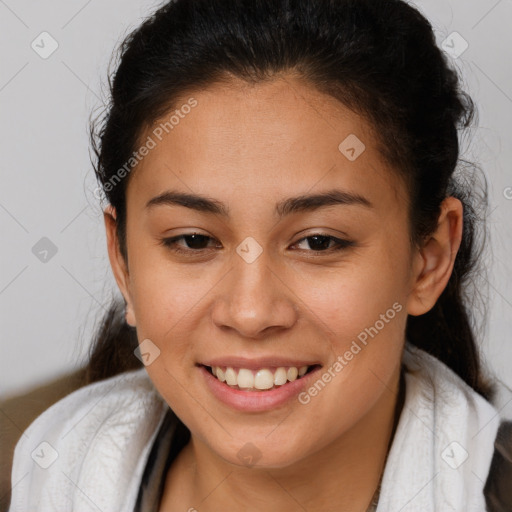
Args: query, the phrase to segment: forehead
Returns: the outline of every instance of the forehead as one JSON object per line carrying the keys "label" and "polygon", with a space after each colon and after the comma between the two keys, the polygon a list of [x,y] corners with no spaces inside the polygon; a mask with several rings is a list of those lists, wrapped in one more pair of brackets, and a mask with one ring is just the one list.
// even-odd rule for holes
{"label": "forehead", "polygon": [[192,91],[175,101],[174,107],[145,132],[141,140],[153,139],[154,146],[135,168],[128,189],[128,202],[142,208],[147,200],[169,188],[216,197],[229,197],[230,202],[240,200],[248,206],[248,201],[276,200],[280,197],[338,187],[367,196],[372,202],[385,208],[405,200],[405,190],[378,150],[378,141],[370,124],[362,117],[331,97],[290,76],[283,76],[272,80],[251,85],[239,80],[215,84],[205,89]]}

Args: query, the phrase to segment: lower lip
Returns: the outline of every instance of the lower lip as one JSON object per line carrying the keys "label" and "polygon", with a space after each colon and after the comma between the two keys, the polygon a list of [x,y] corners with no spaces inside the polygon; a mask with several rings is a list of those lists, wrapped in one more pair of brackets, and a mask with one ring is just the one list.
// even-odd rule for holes
{"label": "lower lip", "polygon": [[207,385],[214,396],[222,402],[240,411],[255,412],[261,412],[276,408],[286,403],[299,394],[308,384],[311,376],[315,374],[321,367],[317,367],[299,379],[285,384],[277,388],[265,391],[244,391],[230,387],[225,382],[221,382],[208,371],[204,365],[198,367],[205,379]]}

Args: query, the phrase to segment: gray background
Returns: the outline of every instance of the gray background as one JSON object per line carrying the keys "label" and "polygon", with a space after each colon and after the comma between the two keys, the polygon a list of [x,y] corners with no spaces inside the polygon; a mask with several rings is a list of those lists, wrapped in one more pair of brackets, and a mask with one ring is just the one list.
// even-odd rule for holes
{"label": "gray background", "polygon": [[[0,292],[1,352],[0,356],[0,399],[20,392],[79,366],[85,360],[94,326],[117,289],[109,266],[100,204],[94,193],[96,185],[89,159],[87,128],[90,112],[101,106],[106,92],[107,65],[117,43],[161,2],[145,0],[100,0],[30,2],[22,0],[0,0],[0,100],[1,180],[0,197],[1,257]],[[512,0],[430,0],[415,3],[433,24],[439,45],[445,42],[459,52],[467,40],[468,48],[459,56],[450,56],[463,78],[464,88],[471,94],[478,107],[479,125],[462,147],[464,157],[480,164],[489,182],[489,224],[492,239],[485,258],[488,266],[489,308],[488,324],[482,343],[488,365],[502,381],[512,387],[512,345],[510,335],[512,328],[512,287],[510,254],[512,247],[512,139],[509,121],[512,117],[512,79],[511,52]],[[30,45],[46,30],[58,44],[57,50],[45,60]],[[48,248],[48,242],[39,242],[45,236],[58,251],[53,255],[50,247],[46,263],[37,257],[37,247]],[[512,416],[512,402],[503,401],[503,414]],[[451,35],[456,30],[464,39]],[[51,42],[46,38],[45,50]]]}

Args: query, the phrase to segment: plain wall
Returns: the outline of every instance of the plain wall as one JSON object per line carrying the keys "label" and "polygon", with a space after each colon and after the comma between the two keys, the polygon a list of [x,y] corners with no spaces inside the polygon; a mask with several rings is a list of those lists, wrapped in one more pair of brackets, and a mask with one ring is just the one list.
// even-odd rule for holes
{"label": "plain wall", "polygon": [[[138,0],[85,1],[80,4],[56,0],[40,3],[13,0],[0,3],[0,66],[0,138],[2,146],[0,199],[1,253],[0,297],[1,347],[0,370],[0,399],[15,394],[79,366],[85,361],[94,325],[117,290],[108,261],[101,207],[94,193],[96,185],[89,157],[87,126],[90,114],[101,107],[106,89],[107,65],[119,39],[142,21],[159,2]],[[489,309],[488,326],[482,341],[484,353],[490,366],[502,380],[512,387],[512,344],[509,339],[512,328],[512,287],[510,255],[512,251],[512,139],[509,121],[512,117],[512,91],[511,42],[512,3],[507,1],[459,0],[430,0],[415,3],[434,25],[439,45],[456,30],[469,46],[461,56],[453,60],[463,77],[465,87],[479,107],[479,125],[464,148],[463,156],[480,164],[488,180],[491,242],[486,255],[489,289]],[[44,60],[30,45],[45,30],[58,42],[58,49]],[[45,39],[39,51],[51,49],[51,39]],[[40,260],[46,249],[48,262]]]}

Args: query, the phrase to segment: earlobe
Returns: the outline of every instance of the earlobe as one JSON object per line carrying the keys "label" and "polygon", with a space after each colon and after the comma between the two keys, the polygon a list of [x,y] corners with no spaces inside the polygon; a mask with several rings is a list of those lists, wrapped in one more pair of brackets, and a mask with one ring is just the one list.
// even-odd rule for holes
{"label": "earlobe", "polygon": [[448,197],[443,201],[436,231],[432,234],[422,247],[418,249],[414,256],[415,260],[413,276],[413,287],[409,296],[407,307],[408,314],[415,316],[425,314],[433,307],[445,288],[452,273],[457,253],[462,239],[463,209],[462,203],[454,197]]}
{"label": "earlobe", "polygon": [[125,317],[126,323],[132,327],[136,326],[135,316],[130,302],[126,302],[126,308]]}
{"label": "earlobe", "polygon": [[129,287],[130,282],[128,270],[126,262],[119,248],[119,242],[117,234],[116,211],[110,204],[105,209],[104,214],[104,218],[106,233],[108,254],[112,270],[118,286],[124,298],[126,306],[125,318],[128,325],[135,327],[136,323]]}

